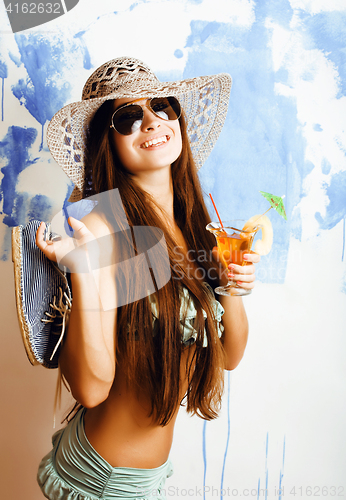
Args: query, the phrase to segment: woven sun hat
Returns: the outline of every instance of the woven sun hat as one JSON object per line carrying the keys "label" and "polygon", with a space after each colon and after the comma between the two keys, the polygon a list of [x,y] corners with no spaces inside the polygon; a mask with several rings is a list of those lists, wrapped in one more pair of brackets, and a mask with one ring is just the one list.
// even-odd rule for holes
{"label": "woven sun hat", "polygon": [[226,117],[231,87],[231,76],[225,73],[209,76],[204,76],[172,82],[160,82],[148,66],[139,60],[131,57],[122,57],[111,60],[99,67],[89,78],[84,87],[82,95],[82,101],[69,104],[56,113],[49,124],[47,132],[47,142],[52,155],[76,186],[69,201],[79,201],[82,197],[84,178],[84,159],[87,129],[92,117],[105,100],[125,98],[137,99],[141,97],[146,98],[174,96],[178,99],[184,112],[187,124],[187,131],[197,168],[201,167],[209,155],[220,133]]}

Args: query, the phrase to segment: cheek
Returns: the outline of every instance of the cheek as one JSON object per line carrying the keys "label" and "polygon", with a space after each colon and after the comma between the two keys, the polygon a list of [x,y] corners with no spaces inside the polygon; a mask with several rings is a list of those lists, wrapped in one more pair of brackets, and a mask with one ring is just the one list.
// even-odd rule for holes
{"label": "cheek", "polygon": [[182,141],[180,138],[180,141],[179,145],[177,149],[177,157],[176,159],[181,155],[182,151]]}
{"label": "cheek", "polygon": [[127,136],[123,136],[119,134],[114,131],[113,138],[113,142],[119,159],[122,164],[126,167],[126,161],[129,157],[129,153],[130,149],[129,144],[129,137]]}
{"label": "cheek", "polygon": [[182,151],[182,138],[180,128],[179,126],[179,129],[177,133],[176,134],[176,151],[177,155],[176,160],[179,157]]}

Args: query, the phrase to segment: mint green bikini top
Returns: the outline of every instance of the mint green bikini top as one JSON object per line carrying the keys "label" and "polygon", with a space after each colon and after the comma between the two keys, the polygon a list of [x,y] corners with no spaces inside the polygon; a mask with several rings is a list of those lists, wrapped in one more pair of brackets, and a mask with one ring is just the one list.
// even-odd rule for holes
{"label": "mint green bikini top", "polygon": [[[182,337],[182,343],[184,346],[188,346],[196,342],[197,336],[197,331],[193,326],[197,315],[197,311],[188,290],[184,287],[181,287],[180,291],[181,297],[180,314],[180,318]],[[217,324],[218,336],[221,337],[224,330],[221,320],[224,313],[224,309],[220,303],[215,298],[213,290],[207,282],[203,282],[203,284],[208,291],[211,299],[212,307]],[[155,294],[151,294],[149,298],[153,320],[153,329],[154,329],[156,320],[158,319],[158,311]],[[203,347],[207,347],[207,337],[205,331],[203,343]],[[207,318],[207,313],[202,309],[203,317]]]}

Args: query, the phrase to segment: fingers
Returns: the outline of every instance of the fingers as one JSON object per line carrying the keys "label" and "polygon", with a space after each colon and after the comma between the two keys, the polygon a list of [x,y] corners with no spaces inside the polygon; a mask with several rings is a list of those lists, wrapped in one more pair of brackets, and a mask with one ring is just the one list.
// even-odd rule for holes
{"label": "fingers", "polygon": [[243,260],[247,262],[257,263],[260,262],[260,255],[252,251],[249,251],[251,252],[243,255]]}
{"label": "fingers", "polygon": [[36,233],[36,237],[35,241],[37,246],[42,250],[43,244],[45,243],[44,240],[44,233],[46,226],[47,225],[43,222],[42,221],[38,228]]}
{"label": "fingers", "polygon": [[[227,271],[227,275],[228,279],[237,283],[241,287],[245,289],[250,289],[254,288],[255,284],[255,268],[254,264],[257,264],[260,260],[260,255],[252,251],[248,253],[242,255],[243,259],[246,264],[242,266],[235,264],[231,263],[228,267]],[[213,256],[216,262],[224,268],[219,254],[218,247],[213,247]]]}
{"label": "fingers", "polygon": [[45,240],[45,236],[46,224],[43,222],[41,222],[40,225],[37,230],[36,235],[36,245],[43,251],[44,251],[49,243],[51,243],[48,239],[48,241]]}
{"label": "fingers", "polygon": [[231,275],[232,280],[236,280],[238,279],[246,282],[250,282],[255,280],[255,267],[254,265],[244,266],[239,266],[234,264],[230,264],[228,267],[228,274]]}
{"label": "fingers", "polygon": [[51,260],[56,262],[56,258],[54,244],[51,240],[45,241],[44,237],[46,226],[47,225],[43,222],[42,221],[36,233],[36,244],[40,250],[44,253],[47,258]]}
{"label": "fingers", "polygon": [[254,287],[255,277],[255,265],[251,264],[245,266],[241,266],[234,264],[230,264],[228,267],[228,278],[233,281],[237,283],[237,285],[243,288],[247,289],[251,289]]}

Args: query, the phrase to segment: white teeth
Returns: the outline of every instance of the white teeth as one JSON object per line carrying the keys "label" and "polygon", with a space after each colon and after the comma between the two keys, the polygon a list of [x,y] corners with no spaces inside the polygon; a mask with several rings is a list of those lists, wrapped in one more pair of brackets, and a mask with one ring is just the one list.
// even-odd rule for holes
{"label": "white teeth", "polygon": [[142,148],[147,148],[150,146],[159,144],[167,142],[167,136],[162,136],[162,137],[154,139],[144,143],[142,146]]}

